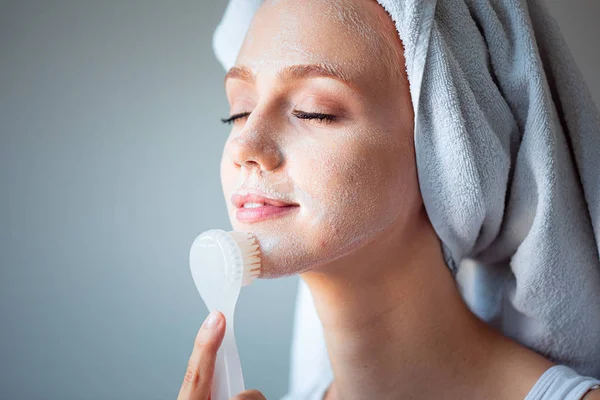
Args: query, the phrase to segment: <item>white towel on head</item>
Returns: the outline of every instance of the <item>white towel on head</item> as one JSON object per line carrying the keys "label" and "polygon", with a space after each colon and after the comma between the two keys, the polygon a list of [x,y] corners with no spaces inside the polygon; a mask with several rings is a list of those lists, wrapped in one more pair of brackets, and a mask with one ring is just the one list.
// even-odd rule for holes
{"label": "white towel on head", "polygon": [[[600,115],[554,20],[537,0],[378,0],[394,20],[405,50],[406,68],[415,115],[415,144],[419,183],[428,215],[440,239],[449,269],[455,274],[466,302],[479,317],[497,327],[510,337],[559,364],[563,364],[586,376],[600,377],[600,157]],[[232,66],[252,16],[261,1],[232,0],[214,35],[215,52],[226,69]],[[302,288],[298,299],[302,313],[296,320],[293,355],[324,352],[323,343],[308,343],[301,338],[318,331],[309,292]],[[298,378],[304,361],[298,358],[292,369],[292,389],[301,392],[321,385],[323,380]]]}

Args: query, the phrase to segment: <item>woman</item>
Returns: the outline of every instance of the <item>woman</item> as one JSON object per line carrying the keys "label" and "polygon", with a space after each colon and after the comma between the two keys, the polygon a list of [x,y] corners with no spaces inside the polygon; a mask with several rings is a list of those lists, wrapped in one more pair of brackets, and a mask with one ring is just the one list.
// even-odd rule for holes
{"label": "woman", "polygon": [[[428,101],[434,113],[453,104],[436,105],[431,93],[414,91],[418,79],[431,82],[433,77],[414,73],[412,38],[402,38],[401,21],[392,21],[393,10],[368,0],[267,0],[254,16],[233,68],[229,70],[225,84],[231,115],[223,121],[233,126],[221,162],[221,178],[233,229],[252,232],[258,237],[263,253],[261,277],[268,278],[299,274],[310,289],[323,330],[334,378],[326,393],[312,393],[315,399],[548,399],[560,392],[542,379],[557,363],[495,329],[475,315],[466,305],[456,285],[454,263],[467,256],[486,255],[481,237],[499,236],[499,223],[494,233],[482,222],[477,242],[464,251],[445,234],[430,190],[431,166],[417,148],[429,121],[434,132],[435,120],[421,111],[417,119],[414,105]],[[224,331],[225,320],[217,312],[200,328],[179,399],[209,399],[215,356]],[[600,399],[600,391],[594,391],[595,379],[569,375],[573,370],[560,369],[579,383],[556,380],[566,398]],[[516,132],[527,128],[509,120],[498,124]],[[235,398],[264,399],[258,391],[249,391]],[[494,182],[497,171],[489,166],[484,182]],[[502,104],[477,104],[481,107],[510,109],[510,102]],[[442,24],[432,31],[432,41],[442,39],[434,35],[444,31]],[[247,209],[231,199],[244,196]],[[514,143],[504,143],[511,160]],[[451,2],[438,1],[438,13]],[[470,43],[465,43],[464,57],[470,57]],[[436,62],[436,54],[430,54],[429,64]],[[470,217],[459,222],[468,226]]]}

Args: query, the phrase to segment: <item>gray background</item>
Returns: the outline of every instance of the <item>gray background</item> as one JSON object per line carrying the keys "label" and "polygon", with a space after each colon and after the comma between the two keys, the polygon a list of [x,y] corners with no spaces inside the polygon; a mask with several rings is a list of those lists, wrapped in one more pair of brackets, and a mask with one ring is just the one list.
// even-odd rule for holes
{"label": "gray background", "polygon": [[[207,313],[190,277],[187,259],[190,244],[199,232],[215,227],[230,228],[219,180],[219,160],[229,129],[218,121],[229,113],[222,83],[224,72],[212,54],[211,37],[225,7],[226,1],[75,0],[0,1],[0,400],[73,399],[176,399],[196,331]],[[259,281],[243,290],[236,314],[236,330],[247,386],[260,389],[272,400],[287,392],[289,352],[297,277],[273,281]],[[599,1],[550,1],[550,5],[596,98],[600,104],[600,52]]]}

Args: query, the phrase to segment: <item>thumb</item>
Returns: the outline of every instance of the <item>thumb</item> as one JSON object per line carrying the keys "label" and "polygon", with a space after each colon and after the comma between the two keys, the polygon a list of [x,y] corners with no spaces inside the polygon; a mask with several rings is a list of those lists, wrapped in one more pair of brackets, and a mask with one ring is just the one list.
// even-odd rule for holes
{"label": "thumb", "polygon": [[230,399],[231,400],[266,400],[265,396],[260,392],[257,390],[247,390]]}

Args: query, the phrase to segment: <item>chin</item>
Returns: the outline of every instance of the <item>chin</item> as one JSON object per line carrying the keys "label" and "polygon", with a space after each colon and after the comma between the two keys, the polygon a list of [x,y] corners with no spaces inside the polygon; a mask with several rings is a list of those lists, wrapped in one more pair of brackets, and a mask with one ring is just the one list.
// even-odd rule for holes
{"label": "chin", "polygon": [[312,252],[306,241],[299,235],[290,233],[288,229],[280,231],[274,230],[248,229],[247,231],[252,232],[258,239],[261,252],[261,273],[258,279],[271,279],[290,276],[299,274],[311,269],[316,265],[318,259],[325,255]]}
{"label": "chin", "polygon": [[298,275],[310,271],[321,270],[341,259],[351,257],[365,245],[356,243],[351,246],[345,246],[341,243],[321,241],[317,240],[318,245],[314,245],[310,240],[314,240],[314,235],[305,240],[301,236],[282,234],[278,236],[265,235],[258,232],[253,232],[259,240],[261,251],[261,273],[258,279],[271,279]]}
{"label": "chin", "polygon": [[258,279],[271,279],[301,274],[316,269],[323,270],[334,263],[338,264],[340,259],[348,259],[349,263],[356,253],[364,250],[380,233],[375,229],[368,229],[357,224],[351,225],[349,220],[333,219],[329,218],[319,224],[314,224],[313,219],[304,220],[296,218],[283,218],[263,221],[256,223],[248,224],[239,222],[233,215],[231,221],[233,229],[237,231],[250,232],[255,235],[258,240],[261,252],[261,273]]}

